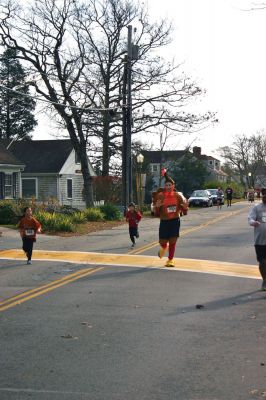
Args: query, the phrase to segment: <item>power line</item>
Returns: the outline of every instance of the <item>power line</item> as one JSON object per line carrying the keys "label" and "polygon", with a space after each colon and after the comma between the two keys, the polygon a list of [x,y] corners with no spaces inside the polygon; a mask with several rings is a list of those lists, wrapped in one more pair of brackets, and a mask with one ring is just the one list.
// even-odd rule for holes
{"label": "power line", "polygon": [[51,101],[37,96],[29,95],[31,94],[22,93],[14,89],[8,88],[7,86],[0,84],[0,88],[2,88],[6,90],[14,93],[18,95],[30,98],[35,100],[44,102],[50,104],[56,105],[73,109],[76,109],[86,111],[96,112],[105,111],[118,110],[118,107],[102,108],[92,108],[73,106],[57,102]]}

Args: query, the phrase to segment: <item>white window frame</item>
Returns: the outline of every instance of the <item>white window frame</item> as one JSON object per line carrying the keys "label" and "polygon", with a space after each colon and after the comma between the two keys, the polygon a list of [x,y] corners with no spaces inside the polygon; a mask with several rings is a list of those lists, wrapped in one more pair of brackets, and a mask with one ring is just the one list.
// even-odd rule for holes
{"label": "white window frame", "polygon": [[24,197],[23,190],[23,181],[26,180],[31,180],[35,181],[35,196],[34,196],[37,200],[38,198],[38,189],[37,178],[31,177],[22,177],[21,180],[21,187],[22,197],[25,198],[31,198],[29,197]]}
{"label": "white window frame", "polygon": [[156,164],[152,164],[151,167],[152,172],[154,173],[158,172],[158,165]]}
{"label": "white window frame", "polygon": [[[71,200],[72,198],[73,200],[73,179],[71,178],[67,178],[66,189],[67,199]],[[71,197],[68,196],[69,192],[68,194],[68,182],[71,181]]]}
{"label": "white window frame", "polygon": [[[13,198],[13,174],[11,173],[5,173],[4,184],[4,188],[5,198],[9,199]],[[11,183],[9,184],[8,185],[6,181],[7,177],[10,178]],[[10,188],[10,194],[7,195],[7,188]]]}

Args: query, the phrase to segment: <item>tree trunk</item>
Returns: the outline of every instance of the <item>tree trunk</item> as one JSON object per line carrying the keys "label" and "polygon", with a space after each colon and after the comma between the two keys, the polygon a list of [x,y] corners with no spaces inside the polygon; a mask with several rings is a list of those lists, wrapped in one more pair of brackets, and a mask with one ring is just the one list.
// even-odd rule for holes
{"label": "tree trunk", "polygon": [[103,118],[103,141],[102,160],[102,176],[108,176],[109,174],[109,163],[110,159],[109,150],[109,116],[108,111],[104,111]]}
{"label": "tree trunk", "polygon": [[95,206],[94,205],[93,194],[93,183],[92,181],[93,179],[89,171],[88,163],[86,151],[84,156],[83,152],[84,153],[81,149],[80,157],[81,163],[81,168],[83,177],[84,185],[84,195],[86,206],[86,208]]}
{"label": "tree trunk", "polygon": [[[67,129],[73,146],[76,152],[80,158],[82,175],[83,177],[84,189],[83,193],[85,202],[87,207],[94,207],[93,190],[93,186],[92,177],[90,174],[88,162],[87,150],[86,145],[86,141],[83,134],[81,124],[77,117],[75,120],[76,124],[76,130],[71,119],[59,108],[59,112],[63,119],[65,120]],[[77,138],[76,131],[79,133]]]}

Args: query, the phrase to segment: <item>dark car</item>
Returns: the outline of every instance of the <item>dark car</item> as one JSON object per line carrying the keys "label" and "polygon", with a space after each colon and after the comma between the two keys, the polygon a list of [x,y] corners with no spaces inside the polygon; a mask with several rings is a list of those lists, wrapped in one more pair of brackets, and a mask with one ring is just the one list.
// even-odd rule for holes
{"label": "dark car", "polygon": [[213,204],[210,192],[206,190],[195,190],[191,195],[188,200],[189,206],[199,206],[204,207],[202,206],[211,207]]}
{"label": "dark car", "polygon": [[[219,189],[205,189],[209,192],[210,192],[213,203],[213,204],[217,204],[217,190]],[[221,202],[222,206],[224,203],[224,192],[222,195],[222,204]]]}

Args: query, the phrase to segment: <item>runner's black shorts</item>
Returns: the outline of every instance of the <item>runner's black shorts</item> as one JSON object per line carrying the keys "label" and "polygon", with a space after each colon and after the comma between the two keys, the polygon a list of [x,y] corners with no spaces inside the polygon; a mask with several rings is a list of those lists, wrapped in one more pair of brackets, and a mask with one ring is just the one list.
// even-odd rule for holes
{"label": "runner's black shorts", "polygon": [[174,218],[176,219],[166,220],[162,220],[160,221],[159,232],[159,239],[163,239],[168,240],[170,239],[168,238],[179,237],[180,223],[180,218]]}
{"label": "runner's black shorts", "polygon": [[135,236],[137,239],[139,236],[138,228],[136,227],[129,227],[129,235],[131,236]]}
{"label": "runner's black shorts", "polygon": [[264,259],[266,259],[266,245],[255,245],[256,257],[257,255],[257,261],[260,262]]}

